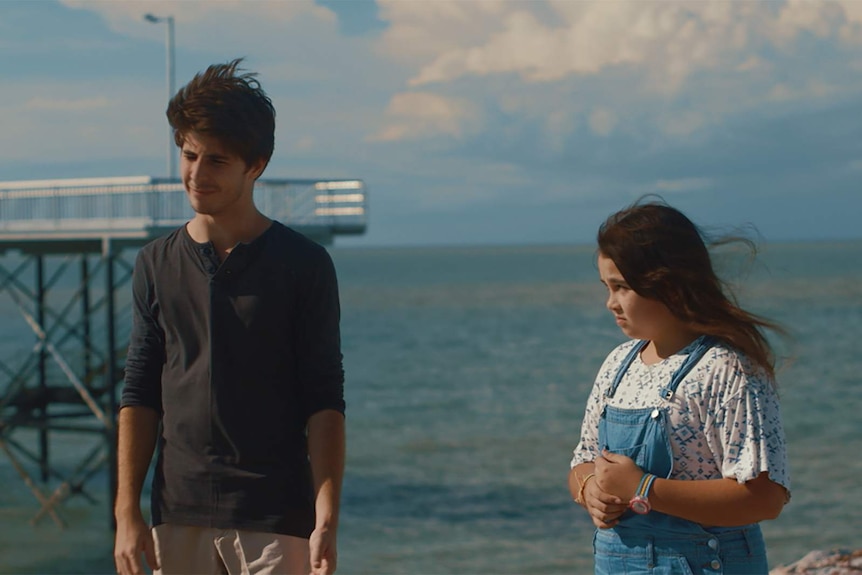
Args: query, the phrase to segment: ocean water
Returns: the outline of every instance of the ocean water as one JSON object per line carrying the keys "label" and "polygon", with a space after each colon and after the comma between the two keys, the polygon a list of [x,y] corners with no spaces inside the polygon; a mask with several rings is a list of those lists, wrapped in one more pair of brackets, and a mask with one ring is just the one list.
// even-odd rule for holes
{"label": "ocean water", "polygon": [[[623,337],[605,309],[591,247],[579,246],[331,249],[340,279],[343,313],[342,332],[347,382],[348,457],[339,534],[339,574],[590,574],[592,525],[570,498],[566,485],[569,456],[578,438],[583,406],[602,359]],[[792,470],[793,498],[779,518],[763,524],[772,566],[793,561],[812,548],[862,547],[862,352],[862,241],[767,244],[752,264],[727,251],[718,260],[745,305],[786,325],[792,339],[776,342],[784,356],[779,381]],[[111,573],[111,540],[103,474],[87,483],[96,505],[74,497],[61,510],[70,527],[62,531],[46,519],[33,528],[27,522],[39,506],[0,453],[0,573]],[[58,435],[55,453],[72,456],[83,453],[88,438]]]}

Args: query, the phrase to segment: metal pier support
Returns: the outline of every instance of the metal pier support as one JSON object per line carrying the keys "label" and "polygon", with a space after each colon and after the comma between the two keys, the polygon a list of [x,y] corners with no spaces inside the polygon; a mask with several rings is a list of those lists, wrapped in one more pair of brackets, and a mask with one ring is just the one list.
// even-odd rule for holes
{"label": "metal pier support", "polygon": [[[86,491],[86,481],[107,471],[108,494],[105,500],[113,526],[113,504],[116,491],[116,422],[117,398],[123,374],[122,366],[131,326],[130,291],[132,265],[124,259],[124,248],[133,247],[106,238],[82,250],[80,241],[65,251],[62,243],[21,242],[13,251],[0,244],[0,336],[0,458],[6,458],[37,500],[31,524],[49,516],[63,528],[62,503],[71,496],[81,496],[93,502],[99,500]],[[68,434],[74,434],[74,446],[70,451]],[[63,449],[56,445],[66,439]],[[17,315],[24,321],[13,321]]]}

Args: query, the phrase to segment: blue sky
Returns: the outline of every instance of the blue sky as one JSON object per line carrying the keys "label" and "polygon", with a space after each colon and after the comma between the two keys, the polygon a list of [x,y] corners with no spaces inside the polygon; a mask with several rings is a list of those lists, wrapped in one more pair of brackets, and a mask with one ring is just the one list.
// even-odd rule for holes
{"label": "blue sky", "polygon": [[167,139],[164,26],[144,22],[145,12],[176,18],[176,75],[178,87],[209,64],[244,56],[278,108],[276,151],[264,177],[362,178],[371,192],[370,225],[365,237],[338,239],[342,245],[488,244],[590,242],[604,217],[645,193],[658,193],[707,228],[753,224],[767,241],[859,238],[862,228],[862,2],[718,2],[614,2],[461,0],[457,1],[356,0],[230,1],[6,1],[0,5],[0,180],[147,174],[165,176]]}

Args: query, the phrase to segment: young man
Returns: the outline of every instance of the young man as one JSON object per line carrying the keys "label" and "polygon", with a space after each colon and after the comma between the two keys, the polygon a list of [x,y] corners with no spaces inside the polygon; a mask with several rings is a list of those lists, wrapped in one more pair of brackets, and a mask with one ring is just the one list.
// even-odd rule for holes
{"label": "young man", "polygon": [[[175,95],[166,111],[181,153],[182,180],[195,216],[184,226],[144,247],[138,254],[133,279],[133,324],[119,419],[115,562],[120,575],[143,573],[142,553],[155,573],[333,573],[336,567],[336,534],[345,448],[342,356],[340,350],[338,293],[334,268],[325,249],[259,212],[253,202],[253,184],[264,170],[273,152],[275,111],[253,74],[240,74],[237,61],[208,67]],[[157,442],[159,449],[152,488],[152,530],[145,524],[140,506],[141,489]]]}

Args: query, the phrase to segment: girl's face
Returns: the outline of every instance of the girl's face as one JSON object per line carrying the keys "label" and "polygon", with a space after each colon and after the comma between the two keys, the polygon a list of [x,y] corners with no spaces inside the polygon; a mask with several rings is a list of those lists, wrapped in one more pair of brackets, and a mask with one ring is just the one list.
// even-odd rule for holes
{"label": "girl's face", "polygon": [[633,339],[656,341],[664,341],[680,331],[680,325],[678,321],[664,304],[656,300],[646,298],[636,293],[628,284],[614,262],[609,258],[600,253],[597,262],[601,282],[608,288],[607,308],[613,314],[617,324],[626,336]]}

